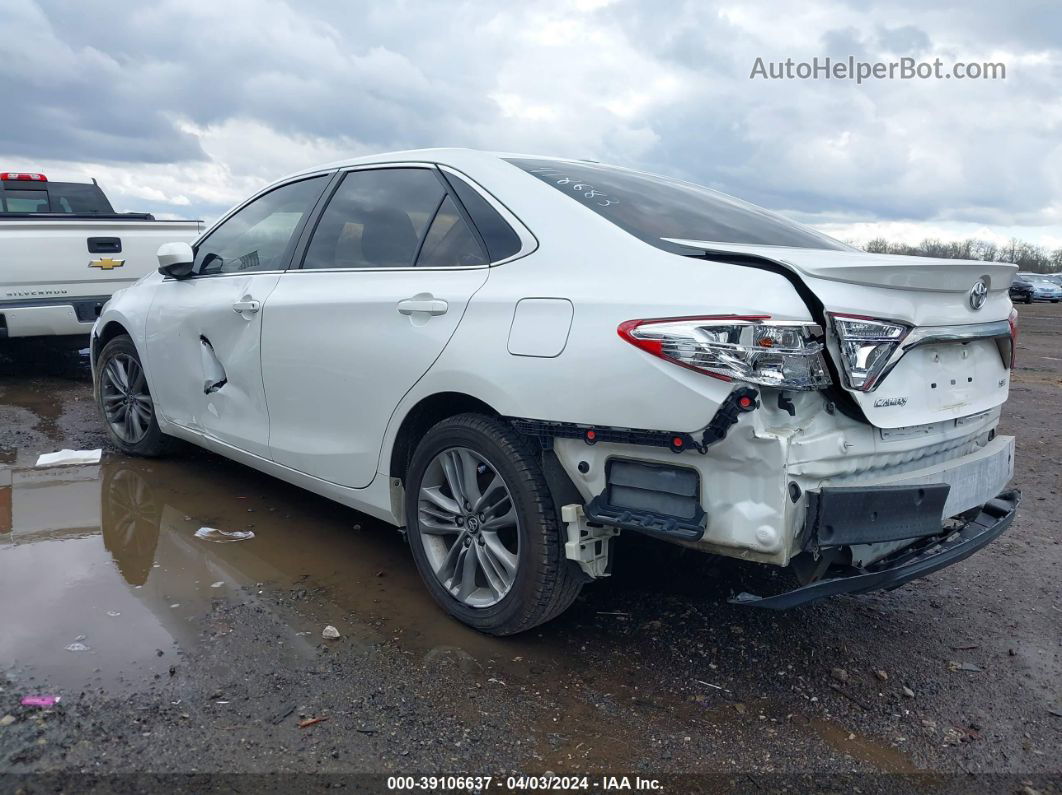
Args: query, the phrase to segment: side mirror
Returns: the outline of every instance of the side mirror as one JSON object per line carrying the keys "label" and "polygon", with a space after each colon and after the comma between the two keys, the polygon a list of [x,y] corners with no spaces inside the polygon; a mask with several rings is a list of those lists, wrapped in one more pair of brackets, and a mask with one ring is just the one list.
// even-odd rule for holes
{"label": "side mirror", "polygon": [[164,275],[179,279],[187,278],[191,275],[194,263],[194,252],[190,245],[184,242],[172,242],[163,244],[157,251],[157,257],[159,265],[158,271]]}

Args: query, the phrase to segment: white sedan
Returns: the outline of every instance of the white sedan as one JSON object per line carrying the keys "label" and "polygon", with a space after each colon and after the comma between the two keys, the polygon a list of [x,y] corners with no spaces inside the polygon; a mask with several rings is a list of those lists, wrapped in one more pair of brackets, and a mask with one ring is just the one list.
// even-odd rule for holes
{"label": "white sedan", "polygon": [[778,609],[836,593],[892,587],[961,559],[1002,533],[1012,520],[1020,495],[1004,490],[1013,472],[1013,438],[995,432],[1008,393],[1015,324],[1007,290],[1014,268],[1007,264],[866,254],[750,204],[688,183],[591,162],[457,150],[421,150],[350,160],[285,177],[234,208],[195,242],[163,245],[159,271],[113,296],[93,329],[95,392],[113,441],[126,454],[159,455],[176,436],[406,529],[416,564],[432,596],[450,614],[481,631],[511,635],[548,620],[568,608],[585,582],[608,575],[617,537],[634,531],[713,553],[791,568],[797,588],[770,595],[736,594],[735,601]]}

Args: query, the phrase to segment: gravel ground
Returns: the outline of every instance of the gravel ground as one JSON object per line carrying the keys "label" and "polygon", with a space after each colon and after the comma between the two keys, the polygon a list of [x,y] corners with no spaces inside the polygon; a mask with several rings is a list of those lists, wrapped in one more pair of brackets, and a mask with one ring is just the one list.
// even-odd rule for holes
{"label": "gravel ground", "polygon": [[[1021,307],[1022,338],[1002,431],[1018,437],[1015,484],[1026,495],[1013,529],[968,561],[889,593],[835,599],[780,614],[726,604],[733,592],[763,590],[773,571],[623,536],[613,578],[589,586],[572,609],[555,622],[512,640],[482,637],[447,619],[425,596],[402,538],[373,520],[202,451],[187,448],[166,461],[133,461],[107,449],[83,365],[70,355],[57,367],[7,365],[0,378],[0,485],[10,519],[0,527],[0,724],[0,777],[13,788],[77,790],[103,781],[109,789],[202,788],[218,780],[136,778],[143,774],[235,773],[428,774],[586,774],[590,789],[604,788],[603,774],[662,778],[668,791],[710,788],[905,790],[914,784],[936,791],[1059,791],[1062,738],[1062,598],[1058,589],[1062,548],[1056,519],[1062,474],[1062,310],[1052,304]],[[46,477],[30,467],[39,452],[100,446],[104,464]],[[249,541],[215,545],[192,536],[199,525],[255,531]],[[29,693],[62,695],[54,709],[23,708],[19,698]],[[312,780],[377,790],[386,780],[356,776]],[[289,784],[275,777],[255,780],[254,790]],[[321,638],[326,624],[340,630],[337,641]]]}

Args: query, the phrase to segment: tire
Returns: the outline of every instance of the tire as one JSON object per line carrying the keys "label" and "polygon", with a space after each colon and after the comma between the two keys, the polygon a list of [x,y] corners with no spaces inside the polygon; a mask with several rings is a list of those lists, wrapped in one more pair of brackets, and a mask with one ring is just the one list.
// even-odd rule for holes
{"label": "tire", "polygon": [[[163,455],[172,449],[173,439],[163,434],[158,425],[150,392],[139,355],[130,337],[121,334],[109,341],[103,348],[97,360],[94,376],[94,396],[110,438],[117,448],[128,455],[151,457]],[[132,384],[122,384],[122,379],[132,377]],[[129,421],[124,420],[131,412],[134,418]]]}
{"label": "tire", "polygon": [[[444,420],[430,429],[415,450],[406,479],[405,504],[408,537],[418,571],[435,601],[454,618],[482,632],[502,636],[524,632],[557,616],[574,602],[584,579],[574,563],[565,558],[559,516],[538,461],[525,442],[509,425],[481,414],[463,414]],[[463,509],[452,485],[456,481],[459,489],[481,504]],[[468,587],[467,568],[472,567],[473,591]],[[465,484],[461,473],[471,473],[474,483]],[[506,490],[504,495],[497,484],[499,479]],[[515,560],[514,573],[507,568]]]}

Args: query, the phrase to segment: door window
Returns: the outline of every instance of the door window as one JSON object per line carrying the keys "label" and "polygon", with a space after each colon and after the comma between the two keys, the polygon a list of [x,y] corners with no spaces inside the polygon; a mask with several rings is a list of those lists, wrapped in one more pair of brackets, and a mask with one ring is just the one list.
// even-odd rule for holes
{"label": "door window", "polygon": [[347,174],[323,213],[309,245],[303,267],[309,269],[332,268],[408,268],[414,265],[432,264],[438,266],[485,264],[484,255],[434,171],[426,168],[385,168],[353,171]]}
{"label": "door window", "polygon": [[445,178],[466,210],[487,248],[490,262],[496,262],[517,254],[521,248],[521,240],[514,230],[480,193],[463,180],[452,173],[446,173]]}
{"label": "door window", "polygon": [[194,275],[201,276],[218,274],[283,270],[287,266],[295,241],[295,233],[323,191],[328,179],[327,174],[281,186],[258,198],[229,217],[197,247],[194,268]]}
{"label": "door window", "polygon": [[446,195],[430,226],[416,263],[418,267],[449,267],[487,265],[487,258],[482,247],[465,222],[451,197]]}

